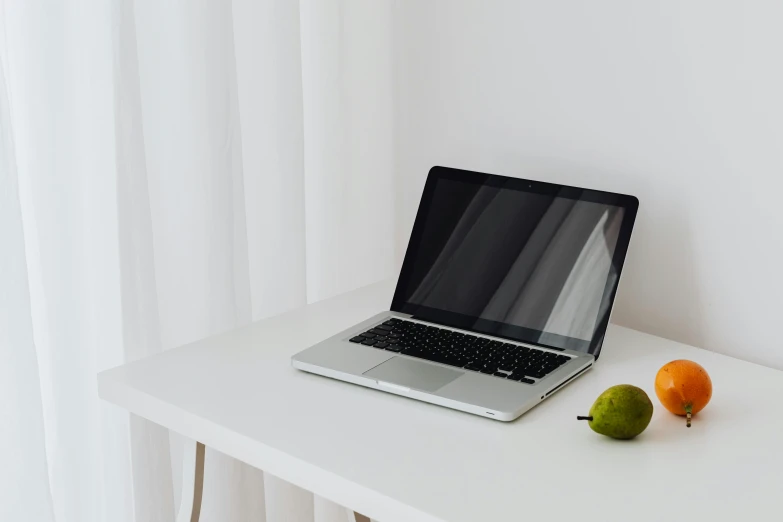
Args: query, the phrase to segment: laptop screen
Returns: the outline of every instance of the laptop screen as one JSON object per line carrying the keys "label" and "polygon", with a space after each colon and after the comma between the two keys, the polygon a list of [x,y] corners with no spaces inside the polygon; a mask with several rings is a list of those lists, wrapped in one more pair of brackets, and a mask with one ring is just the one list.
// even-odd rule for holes
{"label": "laptop screen", "polygon": [[434,322],[551,347],[572,349],[597,354],[603,337],[636,210],[636,198],[523,180],[437,168],[431,172],[419,210],[392,308]]}

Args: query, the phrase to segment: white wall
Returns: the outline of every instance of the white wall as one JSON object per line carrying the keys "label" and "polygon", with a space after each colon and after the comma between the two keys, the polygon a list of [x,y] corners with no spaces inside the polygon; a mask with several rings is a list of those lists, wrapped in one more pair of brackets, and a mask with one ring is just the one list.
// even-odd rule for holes
{"label": "white wall", "polygon": [[641,208],[613,319],[616,323],[783,369],[783,274],[783,191],[783,30],[783,2],[685,1],[654,2],[557,0],[516,2],[419,1],[395,4],[394,19],[397,172],[397,257],[402,258],[427,170],[436,164],[623,192],[639,196]]}

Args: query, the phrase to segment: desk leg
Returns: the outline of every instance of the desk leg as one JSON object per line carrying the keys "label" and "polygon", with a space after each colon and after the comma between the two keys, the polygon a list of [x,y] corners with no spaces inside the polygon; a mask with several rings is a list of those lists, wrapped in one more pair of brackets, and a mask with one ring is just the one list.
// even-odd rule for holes
{"label": "desk leg", "polygon": [[202,443],[186,439],[185,443],[183,459],[183,468],[182,499],[177,518],[177,522],[199,522],[202,499],[204,476],[205,447]]}
{"label": "desk leg", "polygon": [[[199,522],[202,500],[204,476],[205,446],[201,443],[186,438],[183,459],[183,470],[182,499],[176,522]],[[354,512],[356,522],[371,522],[368,517]]]}

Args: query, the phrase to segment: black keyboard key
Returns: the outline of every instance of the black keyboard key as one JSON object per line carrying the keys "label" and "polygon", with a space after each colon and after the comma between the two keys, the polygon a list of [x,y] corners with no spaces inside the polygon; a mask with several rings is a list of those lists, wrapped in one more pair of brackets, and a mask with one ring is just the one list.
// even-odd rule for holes
{"label": "black keyboard key", "polygon": [[492,375],[505,378],[509,376],[508,375],[507,373],[500,372],[496,372]]}
{"label": "black keyboard key", "polygon": [[369,346],[375,345],[374,344],[377,342],[373,339],[365,339],[361,344]]}
{"label": "black keyboard key", "polygon": [[491,367],[482,367],[479,371],[482,373],[488,374],[492,374],[495,373],[496,369],[497,368]]}
{"label": "black keyboard key", "polygon": [[363,336],[369,339],[371,339],[375,337],[375,334],[370,333],[366,332],[364,333],[362,333],[361,336]]}
{"label": "black keyboard key", "polygon": [[386,349],[393,352],[401,352],[402,350],[403,349],[399,346],[388,346]]}
{"label": "black keyboard key", "polygon": [[393,318],[391,318],[383,323],[384,325],[393,326],[394,326],[404,322],[403,321],[399,319]]}
{"label": "black keyboard key", "polygon": [[463,367],[465,368],[465,369],[473,371],[480,371],[482,367],[471,363]]}
{"label": "black keyboard key", "polygon": [[350,339],[350,342],[359,343],[365,340],[366,338],[360,335]]}
{"label": "black keyboard key", "polygon": [[519,381],[524,378],[522,375],[516,374],[512,374],[507,377],[509,381],[510,380]]}
{"label": "black keyboard key", "polygon": [[428,350],[423,350],[419,349],[414,351],[411,355],[420,358],[434,362],[442,362],[438,358],[436,354]]}
{"label": "black keyboard key", "polygon": [[368,331],[371,333],[377,335],[386,335],[387,333],[387,331],[375,328]]}
{"label": "black keyboard key", "polygon": [[523,378],[519,380],[519,381],[526,384],[534,384],[535,382],[535,381],[525,378]]}
{"label": "black keyboard key", "polygon": [[376,325],[375,329],[382,330],[390,331],[393,329],[392,326],[386,325],[387,324],[382,324],[377,326]]}
{"label": "black keyboard key", "polygon": [[374,346],[377,348],[385,348],[389,346],[389,344],[385,342],[377,342]]}

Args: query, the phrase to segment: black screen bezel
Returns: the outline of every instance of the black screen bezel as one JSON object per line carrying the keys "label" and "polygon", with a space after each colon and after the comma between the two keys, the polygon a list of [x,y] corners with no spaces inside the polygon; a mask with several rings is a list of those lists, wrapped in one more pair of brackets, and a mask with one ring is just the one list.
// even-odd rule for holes
{"label": "black screen bezel", "polygon": [[404,301],[403,293],[411,278],[415,261],[418,256],[418,246],[424,231],[424,222],[428,213],[437,182],[442,179],[480,185],[492,186],[532,193],[611,205],[623,208],[624,213],[612,261],[617,273],[614,283],[608,277],[604,290],[601,307],[610,311],[615,298],[638,209],[638,199],[633,196],[537,181],[436,166],[429,171],[394,295],[391,306],[392,311],[411,315],[419,319],[479,333],[492,335],[526,343],[562,350],[566,343],[578,351],[589,353],[598,358],[608,324],[610,312],[601,318],[590,341],[547,333],[550,338],[560,341],[561,345],[543,343],[538,340],[543,332],[537,330],[423,306]]}

